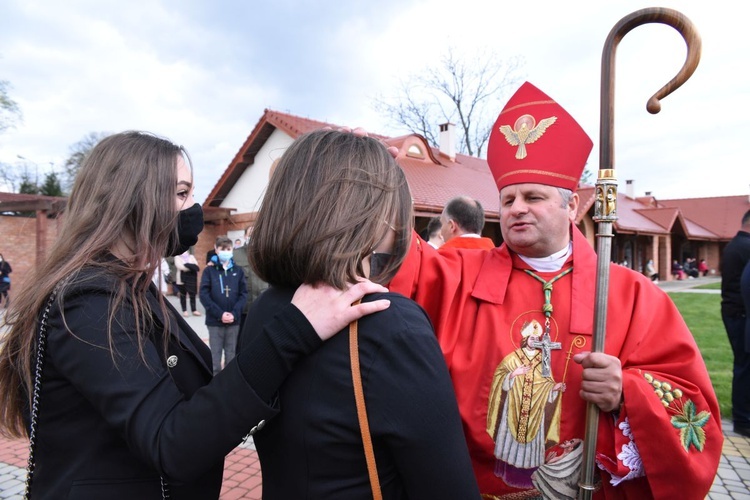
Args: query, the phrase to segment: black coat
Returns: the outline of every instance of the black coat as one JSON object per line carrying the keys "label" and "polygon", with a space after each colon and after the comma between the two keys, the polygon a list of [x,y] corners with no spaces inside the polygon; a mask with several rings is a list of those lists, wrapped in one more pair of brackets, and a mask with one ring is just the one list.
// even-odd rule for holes
{"label": "black coat", "polygon": [[148,330],[151,340],[145,342],[141,360],[136,343],[133,309],[126,304],[111,323],[115,355],[107,347],[107,317],[115,281],[102,278],[69,289],[64,298],[65,327],[59,310],[55,305],[51,312],[41,392],[37,434],[36,467],[32,485],[32,499],[161,499],[160,474],[168,482],[172,499],[217,499],[220,493],[224,458],[259,421],[271,418],[278,410],[262,401],[245,380],[237,363],[231,363],[216,377],[212,378],[210,350],[168,303],[171,332],[167,355],[163,351],[164,325],[153,284],[148,297],[152,310]]}
{"label": "black coat", "polygon": [[744,269],[746,265],[750,260],[750,232],[740,230],[733,238],[723,250],[720,267],[722,280],[721,285],[721,291],[722,299],[721,308],[722,314],[732,317],[744,317],[746,313],[742,299],[740,285],[740,280]]}
{"label": "black coat", "polygon": [[[474,476],[449,373],[429,320],[422,308],[406,297],[396,294],[378,294],[365,297],[365,301],[386,298],[392,302],[387,310],[362,318],[358,324],[360,361],[367,412],[384,499],[428,498],[433,499],[478,499],[480,495]],[[261,463],[264,500],[303,499],[372,499],[363,446],[357,418],[350,363],[348,331],[343,331],[324,343],[322,347],[299,363],[280,388],[281,413],[254,436]],[[293,291],[271,287],[258,298],[249,311],[246,324],[264,324],[291,300]],[[244,344],[253,334],[247,327],[242,332]]]}

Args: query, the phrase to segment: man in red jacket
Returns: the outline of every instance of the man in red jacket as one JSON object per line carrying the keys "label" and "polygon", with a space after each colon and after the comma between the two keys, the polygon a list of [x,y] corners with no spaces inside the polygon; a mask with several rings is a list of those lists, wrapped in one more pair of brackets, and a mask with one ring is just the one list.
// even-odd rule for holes
{"label": "man in red jacket", "polygon": [[591,353],[597,258],[592,246],[574,224],[579,202],[577,185],[593,143],[574,119],[551,98],[527,82],[512,97],[499,116],[489,139],[488,163],[500,191],[500,219],[504,245],[491,250],[435,250],[414,238],[410,254],[389,288],[415,298],[430,315],[452,377],[476,476],[484,498],[575,498],[581,470],[586,402],[594,403],[601,411],[596,453],[600,484],[594,498],[705,498],[715,476],[723,443],[719,407],[705,365],[691,334],[670,298],[647,278],[622,266],[611,265],[605,352]]}
{"label": "man in red jacket", "polygon": [[440,217],[441,225],[441,234],[445,243],[440,248],[490,249],[495,247],[494,242],[489,238],[481,236],[485,221],[483,208],[479,201],[467,196],[459,196],[450,200],[446,205]]}

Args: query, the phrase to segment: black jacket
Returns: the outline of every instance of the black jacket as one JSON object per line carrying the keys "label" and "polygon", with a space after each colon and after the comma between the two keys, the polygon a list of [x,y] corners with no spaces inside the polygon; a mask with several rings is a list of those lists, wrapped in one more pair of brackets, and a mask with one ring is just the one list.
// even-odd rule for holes
{"label": "black jacket", "polygon": [[721,307],[722,314],[732,317],[740,317],[745,316],[746,312],[744,308],[740,287],[740,279],[746,264],[750,261],[750,233],[745,231],[739,231],[734,238],[730,241],[722,252],[721,265],[721,274],[722,278],[721,287],[722,302]]}
{"label": "black jacket", "polygon": [[[292,354],[288,348],[269,354],[275,343],[264,341],[251,347],[267,352],[256,359],[252,353],[242,353],[219,374],[212,378],[210,350],[168,303],[170,334],[167,354],[163,350],[165,320],[161,314],[153,284],[148,297],[152,311],[147,329],[151,340],[144,344],[142,360],[136,346],[133,308],[127,304],[118,311],[111,325],[115,355],[108,349],[106,333],[115,280],[102,277],[69,288],[64,295],[64,313],[67,329],[57,305],[51,310],[41,392],[37,434],[36,467],[32,485],[32,499],[161,499],[160,474],[168,483],[172,499],[217,499],[220,493],[224,456],[240,443],[241,439],[277,413],[278,408],[265,402],[281,382],[288,371],[283,361],[290,365],[304,349]],[[287,339],[297,325],[285,324],[278,336]],[[305,319],[295,308],[291,313],[300,325]],[[265,379],[258,384],[253,370],[259,370]],[[317,337],[308,322],[306,335]],[[276,362],[262,367],[267,357]]]}
{"label": "black jacket", "polygon": [[[361,319],[358,324],[360,360],[365,400],[383,497],[388,500],[412,498],[478,499],[480,495],[474,476],[449,373],[429,320],[420,306],[398,293],[366,296],[365,301],[386,298],[392,302],[388,309]],[[371,498],[366,462],[357,418],[350,363],[348,330],[339,333],[296,367],[279,390],[282,413],[254,436],[260,459],[263,478],[263,498],[269,500],[305,499],[346,500]],[[294,291],[270,287],[252,305],[242,335],[246,343],[252,334],[247,325],[265,322],[290,301]]]}

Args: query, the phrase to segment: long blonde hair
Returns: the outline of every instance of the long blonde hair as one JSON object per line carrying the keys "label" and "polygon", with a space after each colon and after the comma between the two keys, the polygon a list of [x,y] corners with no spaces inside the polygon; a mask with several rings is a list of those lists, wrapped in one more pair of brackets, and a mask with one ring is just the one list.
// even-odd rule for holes
{"label": "long blonde hair", "polygon": [[[77,176],[65,212],[59,236],[44,263],[32,269],[5,317],[10,329],[0,345],[0,434],[11,437],[20,437],[26,434],[22,415],[30,400],[38,318],[53,290],[57,286],[57,301],[61,312],[66,289],[83,281],[80,271],[85,267],[94,271],[85,273],[88,279],[97,279],[103,275],[116,279],[118,284],[109,313],[107,340],[114,360],[111,326],[116,312],[126,301],[134,310],[138,346],[142,356],[150,314],[146,295],[152,277],[173,238],[177,238],[175,196],[178,156],[183,155],[189,165],[189,158],[183,148],[147,132],[129,131],[107,137],[99,142],[86,157]],[[133,257],[128,263],[111,257],[111,250],[125,238]],[[161,309],[166,315],[166,307],[159,293]]]}

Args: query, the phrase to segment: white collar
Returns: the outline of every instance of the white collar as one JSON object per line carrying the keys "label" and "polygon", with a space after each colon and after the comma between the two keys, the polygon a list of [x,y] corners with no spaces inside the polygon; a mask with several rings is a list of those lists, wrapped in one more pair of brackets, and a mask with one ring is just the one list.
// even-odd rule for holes
{"label": "white collar", "polygon": [[535,270],[542,272],[552,272],[560,270],[572,252],[572,242],[570,242],[565,248],[546,257],[538,258],[527,257],[519,254],[518,255],[521,259]]}

